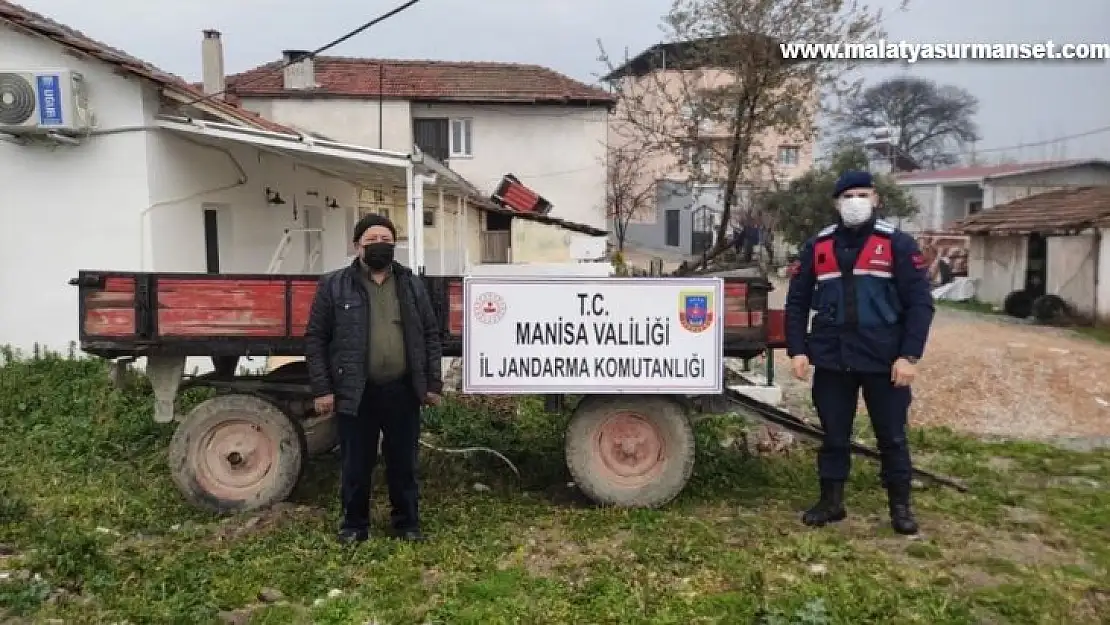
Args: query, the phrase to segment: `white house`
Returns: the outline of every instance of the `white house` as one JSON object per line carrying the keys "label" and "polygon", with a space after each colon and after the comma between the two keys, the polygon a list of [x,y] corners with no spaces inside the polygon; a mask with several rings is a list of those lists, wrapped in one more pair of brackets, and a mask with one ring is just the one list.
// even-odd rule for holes
{"label": "white house", "polygon": [[[602,229],[606,222],[606,147],[609,109],[616,103],[611,94],[540,66],[499,63],[387,60],[323,57],[309,58],[304,51],[285,51],[282,60],[225,78],[231,98],[270,120],[340,140],[394,151],[411,152],[414,145],[472,182],[488,197],[506,174],[512,174],[553,204],[549,216]],[[492,213],[481,224],[481,261],[494,263],[510,257],[513,262],[556,262],[599,256],[604,252],[604,241],[520,222],[513,225]],[[219,34],[207,33],[206,80],[217,85],[223,82]],[[442,228],[430,214],[424,221],[429,229]],[[381,197],[382,189],[367,189],[368,198]]]}
{"label": "white house", "polygon": [[[12,3],[0,0],[0,181],[6,213],[4,244],[0,249],[0,343],[28,350],[35,343],[62,350],[78,335],[77,289],[67,284],[82,269],[227,273],[315,272],[340,266],[350,257],[349,237],[364,188],[400,189],[399,206],[429,210],[442,222],[451,218],[467,227],[457,228],[459,242],[451,248],[455,265],[464,266],[477,249],[480,216],[488,213],[547,222],[538,227],[562,231],[541,215],[519,215],[489,204],[468,181],[432,159],[411,155],[409,150],[372,148],[315,139],[217,98],[209,98],[183,80]],[[436,256],[443,264],[447,244],[418,235],[412,240],[415,263],[422,265],[424,256]],[[583,226],[560,224],[580,232],[597,233]]]}
{"label": "white house", "polygon": [[1110,162],[1098,159],[1016,163],[998,165],[962,167],[938,170],[923,170],[896,174],[897,184],[910,193],[920,208],[919,213],[912,219],[901,220],[900,227],[907,232],[919,233],[944,231],[957,222],[981,211],[1025,197],[1053,190],[1085,186],[1110,184]]}

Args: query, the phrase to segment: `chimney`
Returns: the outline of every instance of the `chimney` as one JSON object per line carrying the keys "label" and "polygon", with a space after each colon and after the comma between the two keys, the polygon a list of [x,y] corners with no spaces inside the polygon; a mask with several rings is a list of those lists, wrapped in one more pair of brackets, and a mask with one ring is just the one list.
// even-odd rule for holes
{"label": "chimney", "polygon": [[218,30],[207,29],[203,31],[202,50],[202,67],[203,91],[206,95],[217,94],[216,98],[224,99],[223,91],[227,88],[224,70],[224,58],[221,34]]}
{"label": "chimney", "polygon": [[302,50],[284,50],[283,55],[283,60],[286,65],[283,71],[284,89],[303,90],[313,89],[317,87],[315,79],[314,61],[309,52]]}

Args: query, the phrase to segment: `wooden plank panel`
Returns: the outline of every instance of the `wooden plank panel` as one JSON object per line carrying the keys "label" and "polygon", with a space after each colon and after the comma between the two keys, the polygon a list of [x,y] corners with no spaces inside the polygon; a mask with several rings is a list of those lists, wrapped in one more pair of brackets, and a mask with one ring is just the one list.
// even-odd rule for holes
{"label": "wooden plank panel", "polygon": [[262,287],[251,290],[240,289],[234,290],[199,289],[172,291],[164,291],[159,287],[157,298],[159,309],[203,309],[238,310],[263,308],[268,309],[284,309],[284,290],[280,285],[276,288]]}
{"label": "wooden plank panel", "polygon": [[282,278],[230,279],[224,279],[217,274],[207,278],[201,277],[196,278],[158,277],[158,285],[159,291],[172,291],[201,289],[206,290],[228,290],[245,289],[252,290],[269,287],[276,288],[282,288],[286,279]]}
{"label": "wooden plank panel", "polygon": [[192,309],[160,309],[158,313],[158,327],[159,335],[169,337],[238,336],[269,337],[280,337],[285,335],[284,315],[273,311],[253,310],[210,310],[204,311]]}
{"label": "wooden plank panel", "polygon": [[312,304],[318,287],[316,282],[306,282],[294,281],[291,286],[292,298],[292,319],[291,324],[292,336],[298,337],[303,336],[309,319]]}
{"label": "wooden plank panel", "polygon": [[463,330],[464,315],[463,314],[463,283],[454,281],[448,284],[448,330],[450,334],[461,337]]}
{"label": "wooden plank panel", "polygon": [[135,289],[135,279],[132,277],[109,277],[104,280],[104,291],[117,292],[124,292],[133,293]]}
{"label": "wooden plank panel", "polygon": [[135,297],[133,292],[107,291],[88,292],[85,297],[85,306],[90,309],[97,308],[125,308],[134,306]]}
{"label": "wooden plank panel", "polygon": [[83,322],[85,333],[91,337],[123,337],[135,335],[135,313],[133,308],[99,308],[86,310]]}

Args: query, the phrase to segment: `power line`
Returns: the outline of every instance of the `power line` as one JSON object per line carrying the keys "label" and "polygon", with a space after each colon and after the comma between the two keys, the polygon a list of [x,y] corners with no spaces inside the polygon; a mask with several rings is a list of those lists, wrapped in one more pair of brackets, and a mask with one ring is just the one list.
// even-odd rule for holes
{"label": "power line", "polygon": [[1030,147],[1038,147],[1051,145],[1062,141],[1066,141],[1093,136],[1110,132],[1110,126],[1104,126],[1079,133],[1061,136],[1046,140],[1040,141],[1023,143],[1015,145],[990,148],[969,150],[967,153],[973,152],[976,154],[1002,152]]}
{"label": "power line", "polygon": [[[310,52],[305,56],[289,59],[272,71],[280,71],[306,58],[313,58],[358,35],[370,28],[418,4],[422,0],[408,0],[408,1],[381,15],[363,24],[357,28],[326,44]],[[220,91],[209,94],[186,103],[181,106],[191,106],[206,101],[223,94],[227,93],[230,87]],[[236,88],[255,83],[268,75],[268,71],[263,71],[251,79],[237,83]]]}

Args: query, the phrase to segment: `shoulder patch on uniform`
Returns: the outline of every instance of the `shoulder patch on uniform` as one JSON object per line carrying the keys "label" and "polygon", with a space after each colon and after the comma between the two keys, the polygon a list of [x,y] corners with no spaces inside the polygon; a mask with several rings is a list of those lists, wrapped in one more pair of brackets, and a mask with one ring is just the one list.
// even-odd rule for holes
{"label": "shoulder patch on uniform", "polygon": [[886,233],[893,233],[897,228],[893,225],[885,221],[880,219],[875,221],[874,229]]}
{"label": "shoulder patch on uniform", "polygon": [[828,226],[827,226],[818,232],[817,235],[819,237],[829,236],[835,232],[837,228],[837,224],[833,224]]}
{"label": "shoulder patch on uniform", "polygon": [[913,265],[916,270],[922,270],[928,267],[929,263],[923,254],[919,253],[915,253],[911,255],[911,261]]}

